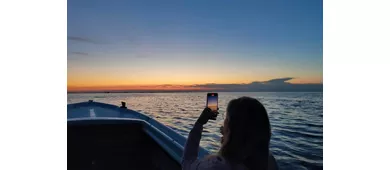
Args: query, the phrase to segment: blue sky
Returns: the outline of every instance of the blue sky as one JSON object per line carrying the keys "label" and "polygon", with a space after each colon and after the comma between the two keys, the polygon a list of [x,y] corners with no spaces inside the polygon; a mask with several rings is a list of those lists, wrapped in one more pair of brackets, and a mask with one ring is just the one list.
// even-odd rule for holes
{"label": "blue sky", "polygon": [[[98,74],[109,77],[107,81],[113,85],[117,82],[122,85],[127,84],[152,84],[156,76],[167,76],[166,83],[179,84],[204,83],[235,83],[257,81],[264,81],[268,79],[286,77],[294,77],[296,81],[305,83],[322,82],[322,12],[322,1],[311,0],[289,1],[237,1],[233,2],[221,1],[196,1],[190,2],[172,1],[89,1],[68,0],[68,84],[79,85],[104,85],[103,81],[98,78]],[[158,79],[155,84],[164,83],[163,79]],[[200,78],[206,74],[211,74],[206,79]],[[121,75],[129,78],[119,80]],[[183,78],[183,82],[176,80]]]}

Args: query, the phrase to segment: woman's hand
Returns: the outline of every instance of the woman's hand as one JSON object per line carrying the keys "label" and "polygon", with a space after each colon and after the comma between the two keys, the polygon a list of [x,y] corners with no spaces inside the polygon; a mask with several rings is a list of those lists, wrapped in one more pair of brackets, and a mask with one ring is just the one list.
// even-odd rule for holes
{"label": "woman's hand", "polygon": [[202,124],[203,125],[207,123],[209,119],[214,120],[216,120],[217,115],[219,114],[218,112],[214,112],[209,108],[205,108],[198,119],[196,123]]}

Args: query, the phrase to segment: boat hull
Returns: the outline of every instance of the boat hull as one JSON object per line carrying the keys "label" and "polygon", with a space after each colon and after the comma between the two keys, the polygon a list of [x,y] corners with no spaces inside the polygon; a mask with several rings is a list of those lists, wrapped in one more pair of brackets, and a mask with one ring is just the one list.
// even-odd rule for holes
{"label": "boat hull", "polygon": [[[180,164],[186,138],[173,130],[144,114],[128,109],[112,105],[90,101],[92,102],[87,102],[72,104],[68,104],[68,120],[68,168],[71,169],[180,169]],[[199,152],[199,159],[208,154],[207,150],[201,148]]]}

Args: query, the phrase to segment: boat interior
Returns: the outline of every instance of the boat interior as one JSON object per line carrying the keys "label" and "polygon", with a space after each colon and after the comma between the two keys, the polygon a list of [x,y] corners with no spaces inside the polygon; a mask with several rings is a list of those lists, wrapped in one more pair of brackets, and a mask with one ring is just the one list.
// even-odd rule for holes
{"label": "boat interior", "polygon": [[108,169],[112,170],[131,169],[148,169],[152,170],[157,169],[168,169],[170,170],[181,169],[179,162],[172,157],[147,131],[144,124],[140,123],[109,123],[87,124],[83,123],[75,124],[68,123],[67,137],[68,147],[67,159],[68,163],[68,169]]}

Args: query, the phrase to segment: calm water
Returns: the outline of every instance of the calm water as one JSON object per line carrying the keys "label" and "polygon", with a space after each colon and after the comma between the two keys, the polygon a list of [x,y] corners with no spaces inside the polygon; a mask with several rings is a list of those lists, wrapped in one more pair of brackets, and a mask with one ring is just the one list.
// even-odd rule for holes
{"label": "calm water", "polygon": [[[207,123],[201,142],[201,146],[213,152],[217,151],[220,145],[220,137],[219,128],[223,123],[224,116],[227,104],[232,99],[243,96],[248,96],[256,98],[264,104],[268,112],[271,123],[272,129],[271,150],[278,162],[280,169],[322,169],[323,159],[323,97],[322,93],[305,93],[301,92],[297,93],[271,92],[257,92],[253,93],[219,93],[219,102],[220,114],[216,121]],[[113,104],[119,106],[121,101],[126,101],[129,108],[146,114],[156,119],[175,130],[182,135],[187,136],[193,124],[196,120],[205,106],[206,93],[112,93],[106,94],[101,93],[97,94],[68,94],[68,104],[87,101],[91,99],[95,101]]]}

